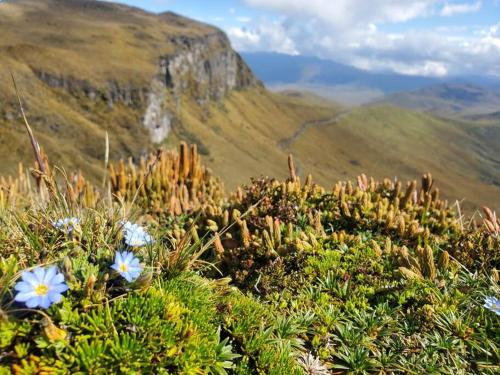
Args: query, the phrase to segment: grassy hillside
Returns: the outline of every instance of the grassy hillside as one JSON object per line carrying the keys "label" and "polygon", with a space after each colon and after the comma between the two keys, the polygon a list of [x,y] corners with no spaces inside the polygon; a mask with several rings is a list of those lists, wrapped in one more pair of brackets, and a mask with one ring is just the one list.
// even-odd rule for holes
{"label": "grassy hillside", "polygon": [[379,100],[379,102],[390,103],[401,107],[449,115],[470,116],[485,114],[497,110],[500,105],[500,94],[494,90],[474,84],[456,83],[445,83],[434,85],[410,92],[402,92],[390,95],[385,98]]}
{"label": "grassy hillside", "polygon": [[81,85],[106,92],[110,81],[125,87],[147,88],[153,75],[157,72],[158,56],[176,50],[168,38],[176,36],[199,36],[217,31],[211,27],[168,14],[157,16],[135,9],[105,2],[67,0],[13,0],[0,3],[0,104],[0,158],[4,161],[1,166],[2,172],[12,172],[12,166],[20,160],[27,161],[30,152],[19,121],[19,111],[12,84],[10,73],[14,74],[26,105],[29,119],[51,157],[61,165],[71,168],[84,168],[92,177],[102,173],[101,161],[103,157],[105,130],[110,133],[112,156],[116,157],[139,154],[150,147],[147,131],[141,125],[143,110],[118,103],[111,108],[102,100],[91,100],[81,91],[70,92],[61,88],[51,88],[37,76],[37,72],[44,72],[74,85]]}
{"label": "grassy hillside", "polygon": [[[347,110],[312,97],[276,94],[258,88],[247,91],[231,93],[222,103],[208,103],[201,107],[186,97],[180,103],[179,120],[174,123],[167,144],[173,146],[181,139],[197,143],[211,168],[224,179],[229,190],[253,176],[266,175],[283,176],[282,167],[289,153],[293,153],[302,179],[310,172],[323,184],[329,186],[338,178],[351,179],[363,171],[370,171],[373,176],[406,179],[429,170],[445,189],[450,200],[461,200],[466,209],[477,208],[484,204],[500,208],[500,165],[496,153],[499,143],[500,125],[495,123],[483,124],[472,122],[444,119],[391,106],[366,107]],[[82,159],[98,176],[102,174],[104,147],[103,129],[95,129],[84,119],[82,124],[89,124],[88,134],[84,134],[86,127],[75,124],[74,133],[66,134],[57,130],[57,139],[41,136],[42,143],[58,153],[65,166],[81,165],[76,157],[84,158],[85,153],[71,153],[74,138],[83,140],[81,144],[92,148],[86,152],[97,155],[100,159]],[[141,135],[131,129],[124,129],[122,136],[128,140],[119,145],[126,154],[134,155],[134,146]],[[25,156],[29,159],[31,154],[20,123],[14,135],[24,143]],[[317,119],[327,119],[320,125],[307,126],[300,132],[302,125]],[[10,153],[8,147],[2,147],[8,161],[18,160],[18,156]],[[284,148],[283,141],[291,138],[297,137]],[[112,156],[121,155],[112,151]]]}
{"label": "grassy hillside", "polygon": [[[337,179],[354,179],[357,174],[368,171],[378,178],[386,177],[408,179],[425,171],[431,171],[446,193],[446,197],[453,201],[459,200],[466,209],[477,208],[484,204],[500,208],[500,165],[496,151],[500,145],[498,137],[500,128],[498,124],[482,125],[472,122],[445,119],[388,105],[345,109],[307,95],[273,95],[259,91],[252,91],[243,93],[234,93],[221,105],[211,105],[204,110],[192,105],[182,105],[182,130],[173,129],[175,134],[195,134],[201,145],[208,151],[207,160],[212,169],[222,176],[230,189],[256,175],[284,176],[279,166],[284,164],[288,153],[294,153],[300,177],[305,178],[308,173],[312,173],[320,183],[329,186]],[[315,118],[325,120],[316,122],[310,120]],[[172,145],[178,139],[173,136]]]}
{"label": "grassy hillside", "polygon": [[[218,29],[168,13],[156,15],[137,9],[106,2],[73,0],[13,0],[4,2],[0,5],[0,68],[0,158],[4,161],[0,167],[2,173],[14,173],[18,161],[30,162],[31,155],[21,122],[10,74],[12,71],[20,89],[31,125],[53,161],[69,169],[82,168],[91,179],[102,176],[106,130],[110,136],[110,157],[114,159],[131,156],[136,157],[154,147],[148,139],[148,133],[141,124],[146,105],[142,102],[129,104],[117,101],[111,105],[100,97],[91,100],[88,94],[89,89],[106,93],[112,84],[124,90],[138,90],[145,96],[152,78],[158,74],[158,57],[175,52],[180,47],[174,38],[185,40],[218,33]],[[249,92],[236,92],[222,104],[210,102],[202,105],[188,94],[181,99],[182,109],[174,123],[174,133],[168,143],[180,139],[197,140],[211,151],[212,167],[223,167],[218,149],[224,148],[233,161],[229,168],[220,170],[231,186],[259,172],[253,160],[256,156],[265,164],[266,153],[272,153],[272,162],[286,158],[286,154],[274,149],[273,140],[281,132],[291,131],[305,121],[330,115],[336,109],[270,93],[257,88]],[[50,80],[60,80],[57,88],[40,79],[40,71]],[[218,132],[229,140],[225,142],[214,135]],[[214,116],[207,125],[207,116],[210,111]],[[175,100],[171,97],[167,97],[170,106]],[[250,168],[243,174],[241,166]],[[278,171],[274,166],[269,172]]]}
{"label": "grassy hillside", "polygon": [[201,150],[206,150],[206,159],[210,167],[226,181],[228,188],[232,189],[238,184],[248,181],[253,176],[268,175],[283,176],[282,165],[286,163],[288,151],[279,147],[279,140],[286,135],[294,133],[305,122],[315,119],[327,118],[335,115],[341,109],[333,104],[317,101],[313,98],[305,99],[270,93],[261,89],[255,89],[243,92],[234,92],[221,104],[211,103],[205,107],[199,107],[189,102],[181,105],[180,118],[182,122],[173,128],[173,135],[169,140],[173,146],[180,138],[190,141],[197,140]]}
{"label": "grassy hillside", "polygon": [[[319,181],[325,184],[331,184],[331,178],[352,178],[358,173],[368,170],[378,177],[396,177],[400,179],[406,179],[425,170],[431,171],[447,193],[447,198],[463,200],[466,207],[475,207],[485,202],[496,207],[500,207],[500,162],[496,151],[499,147],[498,136],[500,129],[499,125],[482,126],[472,123],[437,118],[426,114],[407,110],[392,106],[379,106],[355,109],[345,114],[337,121],[329,125],[308,128],[288,149],[296,155],[306,170],[312,170]],[[314,158],[313,149],[326,150],[321,158]]]}
{"label": "grassy hillside", "polygon": [[175,46],[170,40],[174,36],[195,37],[217,32],[216,28],[169,13],[158,15],[146,12],[139,9],[103,1],[59,0],[8,0],[2,2],[0,9],[2,37],[0,44],[2,51],[2,59],[11,58],[24,62],[27,68],[35,68],[63,76],[81,77],[93,83],[104,85],[110,80],[143,84],[148,84],[151,77],[157,72],[155,63],[160,55],[175,52]]}

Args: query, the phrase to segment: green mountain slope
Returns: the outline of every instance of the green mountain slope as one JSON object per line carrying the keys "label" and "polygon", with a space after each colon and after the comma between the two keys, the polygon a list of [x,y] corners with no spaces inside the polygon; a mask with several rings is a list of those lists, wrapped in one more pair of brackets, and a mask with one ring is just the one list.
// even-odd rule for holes
{"label": "green mountain slope", "polygon": [[409,92],[403,92],[389,95],[378,102],[389,103],[406,108],[449,115],[469,116],[486,114],[498,110],[500,103],[500,94],[490,89],[478,85],[457,83],[445,83],[435,85]]}
{"label": "green mountain slope", "polygon": [[[401,179],[413,178],[424,170],[432,171],[442,187],[448,191],[448,197],[461,200],[465,199],[465,205],[469,207],[479,205],[486,202],[500,208],[500,159],[498,154],[500,125],[481,126],[470,122],[443,119],[422,113],[385,105],[374,107],[359,108],[345,114],[330,124],[309,128],[289,147],[290,151],[297,155],[307,170],[313,164],[316,177],[324,184],[329,183],[332,176],[353,178],[357,174],[368,171],[376,177],[397,177]],[[321,158],[317,158],[310,152],[315,149],[324,150]]]}

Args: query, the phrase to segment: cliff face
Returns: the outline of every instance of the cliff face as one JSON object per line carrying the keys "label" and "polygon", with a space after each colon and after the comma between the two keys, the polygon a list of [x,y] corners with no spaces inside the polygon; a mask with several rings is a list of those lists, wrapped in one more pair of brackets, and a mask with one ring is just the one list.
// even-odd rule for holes
{"label": "cliff face", "polygon": [[94,85],[87,80],[71,76],[56,75],[33,67],[32,69],[37,78],[41,80],[46,85],[51,88],[61,89],[76,97],[84,96],[92,101],[101,100],[105,102],[111,109],[117,103],[121,103],[127,106],[139,108],[142,106],[148,94],[148,87],[137,87],[131,84],[125,84],[112,80],[107,81],[105,85],[100,87]]}
{"label": "cliff face", "polygon": [[[233,89],[244,89],[260,84],[241,57],[231,48],[229,40],[225,34],[219,31],[201,37],[193,38],[177,36],[170,39],[175,48],[175,53],[159,57],[159,73],[153,78],[148,95],[148,102],[143,121],[144,126],[150,131],[152,142],[161,143],[168,135],[181,97],[186,95],[194,99],[200,106],[210,100],[219,102]],[[168,105],[167,96],[172,97],[174,105]]]}
{"label": "cliff face", "polygon": [[61,89],[76,97],[84,96],[92,101],[104,101],[110,109],[117,103],[142,111],[142,124],[149,131],[152,142],[157,144],[163,142],[168,136],[172,121],[176,116],[176,107],[170,103],[178,103],[182,96],[192,97],[200,106],[209,101],[219,102],[234,89],[241,90],[260,84],[240,56],[231,48],[230,43],[225,34],[220,32],[195,38],[179,37],[172,38],[172,42],[176,47],[175,53],[158,57],[157,74],[152,77],[150,85],[141,87],[128,83],[124,83],[114,80],[107,80],[103,86],[96,86],[87,80],[71,76],[56,75],[33,67],[33,71],[38,79],[51,88]]}
{"label": "cliff face", "polygon": [[224,33],[216,32],[200,38],[189,38],[181,36],[174,37],[170,40],[177,48],[173,54],[161,56],[160,63],[166,86],[177,94],[192,94],[199,101],[213,100],[220,101],[231,89],[244,89],[257,83],[255,78],[239,55],[231,49],[229,41]]}

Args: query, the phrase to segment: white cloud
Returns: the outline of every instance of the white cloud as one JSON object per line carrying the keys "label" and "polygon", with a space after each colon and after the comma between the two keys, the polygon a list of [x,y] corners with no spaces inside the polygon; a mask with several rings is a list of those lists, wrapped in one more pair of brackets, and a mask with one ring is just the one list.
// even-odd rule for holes
{"label": "white cloud", "polygon": [[280,24],[274,23],[263,23],[252,29],[232,27],[227,30],[228,35],[232,42],[234,48],[243,51],[260,51],[265,50],[294,55],[299,54],[292,39],[288,36],[286,31]]}
{"label": "white cloud", "polygon": [[484,35],[491,38],[496,38],[498,42],[498,40],[500,37],[500,21],[499,23],[490,27],[486,30],[485,29]]}
{"label": "white cloud", "polygon": [[239,22],[243,23],[247,23],[253,20],[251,19],[253,18],[241,16],[240,17],[236,17],[236,20]]}
{"label": "white cloud", "polygon": [[[470,2],[466,4],[464,0],[459,3],[445,0],[259,0],[244,0],[249,5],[274,12],[280,16],[272,21],[267,18],[257,18],[241,27],[233,27],[227,31],[236,49],[244,51],[272,51],[285,53],[311,55],[334,60],[369,70],[392,71],[406,74],[436,76],[460,73],[487,73],[500,75],[500,23],[496,25],[484,26],[480,32],[468,25],[412,29],[408,27],[406,31],[388,32],[391,24],[403,23],[416,18],[451,16],[473,10],[481,6],[481,2]],[[459,7],[465,4],[469,7]]]}
{"label": "white cloud", "polygon": [[441,0],[372,0],[368,1],[364,0],[245,0],[246,3],[253,6],[284,12],[289,15],[313,16],[337,26],[349,27],[355,24],[361,24],[369,22],[404,22],[430,13],[434,7]]}
{"label": "white cloud", "polygon": [[476,12],[480,10],[482,6],[482,1],[478,1],[474,3],[464,3],[454,4],[446,3],[443,7],[440,13],[443,16],[452,16],[458,14],[464,14],[469,13]]}
{"label": "white cloud", "polygon": [[365,65],[361,59],[357,65],[368,70],[389,70],[406,75],[412,75],[436,77],[442,77],[448,75],[448,69],[444,63],[435,61],[424,61],[415,63],[400,61],[386,61],[382,60],[378,62],[371,60],[365,60]]}

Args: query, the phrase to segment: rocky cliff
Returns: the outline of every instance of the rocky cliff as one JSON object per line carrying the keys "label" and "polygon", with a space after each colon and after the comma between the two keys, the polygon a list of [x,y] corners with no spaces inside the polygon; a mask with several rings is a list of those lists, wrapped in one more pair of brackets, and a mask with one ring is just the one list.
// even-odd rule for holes
{"label": "rocky cliff", "polygon": [[[181,97],[186,95],[194,99],[200,106],[210,100],[220,102],[232,89],[243,89],[260,84],[240,56],[231,47],[227,37],[221,30],[216,32],[194,38],[182,36],[174,36],[170,40],[175,47],[174,53],[159,57],[159,72],[152,80],[148,96],[148,103],[143,122],[144,126],[150,131],[152,142],[161,143],[168,135],[172,119],[175,118],[176,108]],[[174,106],[168,105],[168,95],[173,99]]]}
{"label": "rocky cliff", "polygon": [[229,40],[224,33],[219,31],[196,38],[190,38],[182,36],[172,37],[171,41],[177,48],[173,54],[162,56],[160,60],[160,65],[162,69],[162,75],[165,79],[165,85],[175,93],[185,93],[192,94],[199,101],[213,100],[220,101],[231,89],[243,89],[256,84],[256,80],[248,67],[238,54],[230,48]]}

